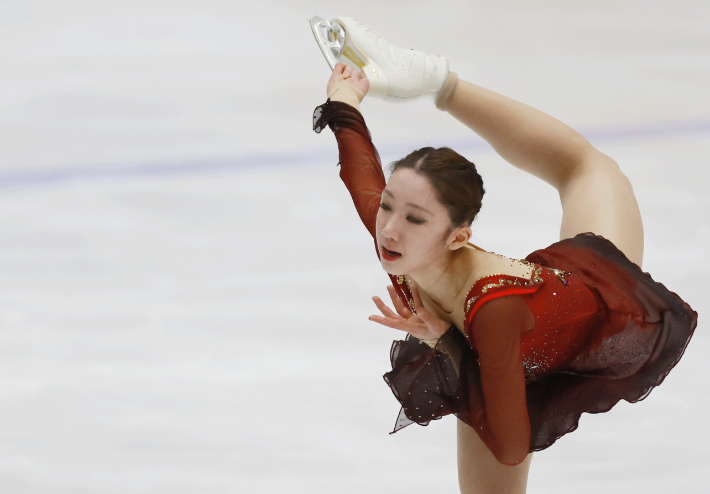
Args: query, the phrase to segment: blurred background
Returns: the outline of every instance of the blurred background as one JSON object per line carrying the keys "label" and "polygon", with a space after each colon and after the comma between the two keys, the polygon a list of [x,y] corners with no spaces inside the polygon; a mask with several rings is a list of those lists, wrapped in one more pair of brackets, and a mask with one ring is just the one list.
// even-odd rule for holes
{"label": "blurred background", "polygon": [[[369,297],[386,294],[387,279],[338,175],[336,143],[328,129],[318,136],[311,131],[312,109],[324,101],[329,70],[306,22],[311,17],[353,16],[395,45],[444,54],[460,77],[533,105],[569,124],[617,161],[632,181],[644,217],[646,240],[645,269],[701,312],[701,323],[683,359],[658,390],[636,405],[622,403],[607,414],[582,416],[579,429],[533,457],[529,493],[707,492],[709,380],[705,364],[710,342],[702,324],[710,271],[710,172],[710,3],[701,0],[459,1],[361,2],[337,5],[324,1],[5,1],[0,2],[0,493],[404,493],[457,492],[455,422],[450,416],[427,427],[412,426],[390,437],[399,406],[380,376],[389,369],[390,342],[401,335],[366,320],[376,310]],[[397,105],[365,100],[362,109],[384,164],[422,146],[451,146],[478,164],[487,186],[484,207],[474,226],[474,243],[501,254],[520,258],[557,240],[561,210],[554,189],[504,163],[484,142],[428,102]]]}

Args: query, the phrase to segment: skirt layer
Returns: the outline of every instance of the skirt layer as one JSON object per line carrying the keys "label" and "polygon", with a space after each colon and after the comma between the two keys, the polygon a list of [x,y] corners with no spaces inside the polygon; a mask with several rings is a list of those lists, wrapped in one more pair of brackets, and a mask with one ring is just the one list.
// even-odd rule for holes
{"label": "skirt layer", "polygon": [[[535,252],[527,257],[529,262],[575,274],[592,291],[599,307],[600,323],[587,347],[570,358],[571,363],[557,372],[530,381],[526,387],[527,405],[531,428],[530,452],[547,448],[563,435],[576,429],[581,413],[598,413],[607,411],[622,399],[633,403],[645,398],[655,386],[660,384],[680,359],[691,338],[697,323],[697,314],[685,302],[630,261],[610,241],[592,234],[581,234]],[[397,420],[395,431],[415,422],[425,426],[431,420],[453,413],[468,424],[468,396],[480,388],[475,353],[458,331],[451,330],[441,339],[437,348],[458,347],[462,354],[458,372],[446,353],[433,350],[410,336],[404,341],[394,342],[391,353],[392,371],[383,376],[403,407]],[[436,393],[421,393],[423,389],[437,389]]]}
{"label": "skirt layer", "polygon": [[595,413],[606,412],[622,399],[631,402],[636,402],[646,397],[652,389],[660,384],[680,359],[692,336],[697,323],[697,314],[678,296],[653,279],[632,262],[608,240],[592,234],[580,234],[573,238],[564,240],[529,255],[527,260],[546,267],[559,269],[575,274],[594,294],[602,312],[602,323],[596,332],[597,338],[562,371],[527,385],[527,403],[531,426],[531,451],[545,449],[561,436],[576,429],[582,412]]}

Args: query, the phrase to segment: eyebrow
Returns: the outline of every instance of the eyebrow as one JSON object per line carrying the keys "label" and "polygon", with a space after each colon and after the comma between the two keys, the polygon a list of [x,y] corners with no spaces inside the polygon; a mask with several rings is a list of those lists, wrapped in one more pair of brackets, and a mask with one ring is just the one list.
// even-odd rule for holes
{"label": "eyebrow", "polygon": [[[433,215],[433,213],[427,209],[423,207],[413,203],[406,203],[406,205],[411,207],[422,211],[427,213],[431,215]],[[384,188],[383,193],[388,195],[393,199],[394,199],[394,195],[388,190]]]}

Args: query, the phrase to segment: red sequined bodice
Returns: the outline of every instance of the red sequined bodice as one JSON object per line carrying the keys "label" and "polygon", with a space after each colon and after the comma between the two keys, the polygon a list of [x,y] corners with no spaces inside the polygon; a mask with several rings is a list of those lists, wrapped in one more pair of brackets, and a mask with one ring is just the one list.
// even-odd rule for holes
{"label": "red sequined bodice", "polygon": [[466,299],[465,327],[464,334],[475,350],[475,343],[470,339],[473,332],[472,323],[477,310],[487,301],[510,295],[520,295],[532,315],[534,326],[522,334],[520,351],[523,362],[526,380],[535,380],[549,373],[564,369],[581,351],[594,343],[600,315],[597,302],[593,294],[575,275],[558,270],[533,265],[532,277],[528,279],[504,275],[489,276],[478,280],[472,287]]}
{"label": "red sequined bodice", "polygon": [[[607,411],[622,398],[632,403],[641,399],[663,380],[680,358],[696,326],[697,314],[683,301],[626,258],[610,241],[592,234],[580,234],[529,254],[525,261],[533,268],[530,279],[504,275],[489,276],[475,281],[465,301],[464,327],[444,333],[435,351],[411,337],[394,343],[391,352],[392,371],[384,377],[402,406],[394,431],[414,422],[424,425],[451,412],[475,430],[501,464],[516,465],[531,451],[544,449],[577,426],[581,412],[598,413]],[[380,161],[360,112],[345,103],[326,103],[314,112],[314,130],[320,132],[327,124],[334,131],[340,151],[341,177],[366,228],[375,238],[375,221],[385,183]],[[398,296],[414,310],[414,303],[403,276],[390,276]]]}

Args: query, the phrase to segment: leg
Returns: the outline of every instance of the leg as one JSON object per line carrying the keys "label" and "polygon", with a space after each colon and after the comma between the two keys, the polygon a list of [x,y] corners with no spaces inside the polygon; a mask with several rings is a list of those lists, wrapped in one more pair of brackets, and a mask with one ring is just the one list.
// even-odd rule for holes
{"label": "leg", "polygon": [[[358,51],[362,49],[362,66],[367,77],[372,77],[372,92],[391,99],[414,99],[420,95],[435,94],[437,107],[447,111],[489,142],[501,156],[512,164],[550,183],[559,191],[563,209],[561,239],[590,231],[610,240],[635,263],[641,264],[643,253],[643,232],[640,214],[630,183],[613,160],[593,148],[580,134],[553,118],[539,111],[493,92],[458,79],[457,75],[448,71],[448,61],[438,56],[399,48],[376,36],[361,24],[351,18],[341,18],[335,22],[342,25]],[[329,40],[340,39],[332,23],[327,23],[330,29]],[[409,67],[405,77],[401,67]],[[387,75],[381,81],[379,73]],[[319,23],[324,20],[314,17]],[[314,33],[319,37],[314,24]]]}
{"label": "leg", "polygon": [[499,463],[487,447],[472,428],[458,420],[457,425],[457,448],[459,480],[461,494],[525,494],[529,469],[532,458],[530,453],[523,462],[515,466],[509,466]]}
{"label": "leg", "polygon": [[579,133],[545,113],[465,81],[458,81],[444,109],[485,139],[509,163],[542,179],[554,186],[559,192],[563,210],[560,238],[569,238],[579,233],[592,232],[610,240],[632,261],[641,266],[643,251],[643,231],[640,212],[630,183],[614,161],[594,148]]}

